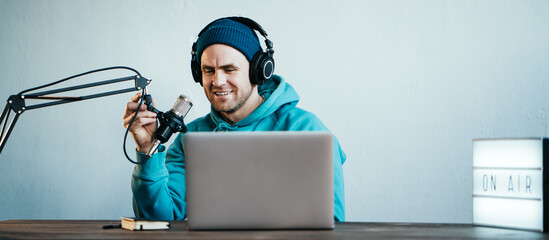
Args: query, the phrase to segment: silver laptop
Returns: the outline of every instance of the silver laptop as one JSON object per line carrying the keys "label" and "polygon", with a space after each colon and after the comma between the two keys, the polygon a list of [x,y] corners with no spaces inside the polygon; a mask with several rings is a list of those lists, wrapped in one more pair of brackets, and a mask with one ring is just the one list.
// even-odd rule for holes
{"label": "silver laptop", "polygon": [[187,213],[188,227],[194,230],[249,229],[332,229],[334,225],[333,204],[333,140],[331,134],[326,132],[236,132],[222,133],[186,133],[184,137],[185,147]]}

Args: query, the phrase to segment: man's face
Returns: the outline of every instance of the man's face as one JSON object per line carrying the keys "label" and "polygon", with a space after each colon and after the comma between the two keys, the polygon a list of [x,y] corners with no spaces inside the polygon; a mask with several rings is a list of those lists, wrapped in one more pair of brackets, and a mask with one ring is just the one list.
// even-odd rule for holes
{"label": "man's face", "polygon": [[232,114],[246,108],[251,105],[250,98],[252,91],[257,87],[251,85],[249,78],[249,63],[246,58],[241,52],[230,46],[221,44],[214,44],[205,49],[201,57],[201,64],[203,87],[207,97],[214,109],[223,114]]}

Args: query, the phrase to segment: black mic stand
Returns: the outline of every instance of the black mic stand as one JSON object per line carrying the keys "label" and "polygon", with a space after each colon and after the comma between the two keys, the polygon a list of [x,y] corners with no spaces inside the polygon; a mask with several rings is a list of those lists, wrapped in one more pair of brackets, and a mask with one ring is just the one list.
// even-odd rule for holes
{"label": "black mic stand", "polygon": [[[0,140],[0,154],[19,117],[24,111],[68,103],[103,97],[135,91],[146,90],[147,86],[150,84],[151,80],[141,76],[141,74],[132,68],[119,66],[121,67],[112,67],[94,70],[66,78],[53,83],[23,91],[18,94],[10,96],[0,118],[0,125],[1,129]],[[89,74],[114,69],[124,69],[132,71],[138,75],[113,79],[92,83],[57,89],[29,94],[26,93],[57,84],[67,80]],[[70,97],[66,96],[53,96],[49,95],[64,92],[94,87],[122,82],[134,80],[134,87],[116,90],[83,96]],[[26,106],[25,101],[27,99],[44,100],[50,100],[50,102]],[[15,114],[8,124],[9,116],[12,110]]]}

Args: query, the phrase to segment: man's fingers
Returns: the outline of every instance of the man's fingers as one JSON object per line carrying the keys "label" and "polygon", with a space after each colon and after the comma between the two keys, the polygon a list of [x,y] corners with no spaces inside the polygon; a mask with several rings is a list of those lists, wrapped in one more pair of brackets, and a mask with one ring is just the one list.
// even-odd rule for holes
{"label": "man's fingers", "polygon": [[141,93],[140,92],[136,94],[131,98],[132,103],[133,102],[138,102],[141,97]]}
{"label": "man's fingers", "polygon": [[[126,105],[126,107],[123,118],[125,118],[130,115],[134,115],[132,114],[135,113],[139,105],[138,103],[132,102],[128,102]],[[140,113],[141,111],[145,112],[147,109],[147,107],[146,106],[142,104],[140,109]]]}
{"label": "man's fingers", "polygon": [[[148,111],[140,111],[134,122],[134,126],[139,126],[139,127],[144,125],[156,122],[156,113]],[[133,118],[135,114],[135,111],[134,113],[125,115],[123,120],[124,126],[126,129]]]}
{"label": "man's fingers", "polygon": [[[126,109],[132,112],[135,112],[137,109],[139,105],[139,103],[133,102],[128,102],[126,106]],[[145,104],[142,104],[140,110],[141,111],[143,111],[147,109],[147,106],[143,105]]]}

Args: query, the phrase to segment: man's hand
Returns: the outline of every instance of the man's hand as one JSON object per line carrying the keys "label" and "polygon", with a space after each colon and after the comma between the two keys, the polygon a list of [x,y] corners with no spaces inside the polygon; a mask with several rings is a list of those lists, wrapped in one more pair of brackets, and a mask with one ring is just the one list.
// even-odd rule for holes
{"label": "man's hand", "polygon": [[[133,138],[137,145],[137,151],[144,153],[148,152],[153,143],[153,137],[155,132],[157,128],[157,124],[156,113],[147,110],[147,106],[143,103],[133,124],[129,130]],[[138,93],[132,97],[130,102],[127,103],[123,117],[123,123],[125,128],[128,128],[129,125],[136,112],[139,105],[139,101],[141,97],[141,93]]]}

